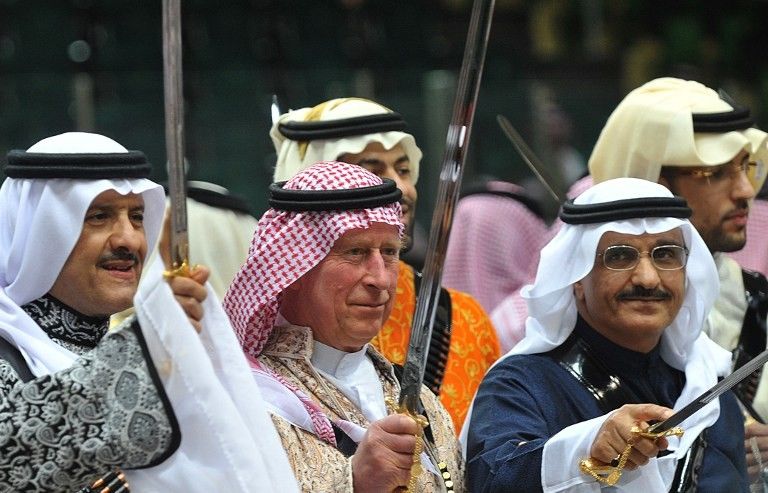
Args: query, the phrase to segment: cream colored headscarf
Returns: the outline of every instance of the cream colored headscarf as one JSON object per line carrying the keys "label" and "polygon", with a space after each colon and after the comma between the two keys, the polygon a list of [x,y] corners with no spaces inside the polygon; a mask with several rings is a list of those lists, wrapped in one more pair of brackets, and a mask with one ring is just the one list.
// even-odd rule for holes
{"label": "cream colored headscarf", "polygon": [[717,92],[697,82],[671,78],[659,78],[651,81],[629,93],[609,117],[600,135],[589,160],[589,169],[595,183],[618,177],[633,177],[658,182],[662,166],[716,166],[727,162],[743,149],[748,151],[752,160],[758,162],[758,172],[750,178],[757,191],[765,180],[765,166],[768,161],[767,134],[755,128],[717,133],[694,133],[691,113],[719,113],[735,109],[720,97]]}
{"label": "cream colored headscarf", "polygon": [[274,182],[287,181],[301,171],[320,161],[335,161],[344,153],[356,154],[362,152],[369,143],[379,142],[387,151],[400,143],[410,161],[413,181],[417,181],[422,152],[416,145],[414,137],[407,133],[399,131],[389,131],[329,139],[321,139],[301,142],[288,139],[280,132],[279,125],[289,122],[329,121],[365,116],[392,113],[392,110],[372,101],[359,98],[341,98],[327,101],[311,108],[303,108],[283,114],[271,128],[270,135],[277,153],[277,162],[274,174]]}

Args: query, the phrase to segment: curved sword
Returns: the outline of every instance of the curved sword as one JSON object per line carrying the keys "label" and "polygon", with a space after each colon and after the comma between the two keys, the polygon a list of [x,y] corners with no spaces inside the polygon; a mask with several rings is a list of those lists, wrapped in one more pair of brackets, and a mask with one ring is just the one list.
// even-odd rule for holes
{"label": "curved sword", "polygon": [[458,199],[466,154],[469,143],[490,30],[494,0],[474,0],[469,28],[452,115],[446,139],[446,150],[443,158],[435,209],[433,215],[422,281],[418,292],[408,351],[403,371],[399,401],[400,407],[414,414],[419,412],[419,400],[441,286],[441,274],[455,207]]}

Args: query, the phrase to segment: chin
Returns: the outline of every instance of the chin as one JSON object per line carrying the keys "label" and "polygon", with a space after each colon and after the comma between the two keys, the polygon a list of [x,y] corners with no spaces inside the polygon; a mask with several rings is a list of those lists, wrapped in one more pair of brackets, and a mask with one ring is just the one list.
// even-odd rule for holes
{"label": "chin", "polygon": [[739,251],[743,249],[746,243],[746,239],[745,235],[740,237],[733,237],[725,239],[721,243],[720,247],[714,251],[727,252],[734,252]]}
{"label": "chin", "polygon": [[133,307],[133,297],[135,293],[134,293],[129,296],[121,296],[113,297],[104,303],[104,308],[108,317],[115,314],[126,310]]}

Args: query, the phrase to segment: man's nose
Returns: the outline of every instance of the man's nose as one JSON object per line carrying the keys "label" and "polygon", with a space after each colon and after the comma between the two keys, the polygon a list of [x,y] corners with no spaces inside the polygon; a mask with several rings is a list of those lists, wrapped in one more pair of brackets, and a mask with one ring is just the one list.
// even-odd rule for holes
{"label": "man's nose", "polygon": [[144,234],[142,229],[135,226],[127,215],[121,216],[115,221],[109,240],[112,249],[125,248],[132,252],[136,252],[140,250],[141,245],[144,240]]}
{"label": "man's nose", "polygon": [[652,260],[650,255],[641,255],[637,266],[633,269],[632,278],[633,284],[641,286],[648,289],[657,287],[660,282],[659,274],[657,268],[653,265]]}
{"label": "man's nose", "polygon": [[381,252],[376,249],[369,257],[367,263],[367,284],[380,290],[386,290],[390,288],[390,277],[386,262]]}
{"label": "man's nose", "polygon": [[380,178],[386,178],[390,179],[394,181],[398,189],[402,191],[404,190],[405,184],[402,177],[395,169],[391,167],[387,167],[385,171],[381,173],[377,173]]}
{"label": "man's nose", "polygon": [[747,175],[745,172],[739,172],[736,178],[732,185],[732,198],[735,200],[749,200],[755,197],[756,193],[754,188]]}

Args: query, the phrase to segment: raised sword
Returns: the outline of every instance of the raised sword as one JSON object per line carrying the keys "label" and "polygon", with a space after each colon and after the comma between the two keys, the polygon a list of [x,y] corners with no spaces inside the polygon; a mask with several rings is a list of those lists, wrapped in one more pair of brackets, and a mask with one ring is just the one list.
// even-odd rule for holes
{"label": "raised sword", "polygon": [[[489,35],[495,0],[474,0],[462,64],[460,71],[452,116],[449,124],[436,201],[431,226],[424,270],[417,297],[408,350],[403,370],[398,410],[413,417],[423,426],[427,424],[421,416],[420,396],[441,287],[441,277],[454,211],[458,198],[477,101]],[[441,471],[446,491],[453,491],[453,483],[444,463],[438,461],[429,444],[420,439],[417,443],[415,457],[419,455],[422,446]],[[415,491],[416,480],[420,472],[420,460],[415,458],[408,486],[408,491]]]}
{"label": "raised sword", "polygon": [[670,417],[663,421],[654,424],[645,431],[648,433],[658,433],[665,432],[675,427],[680,425],[683,421],[691,416],[725,392],[729,390],[742,381],[768,361],[768,349],[767,349],[730,374]]}
{"label": "raised sword", "polygon": [[186,175],[184,163],[184,125],[181,18],[181,0],[162,0],[163,59],[165,130],[171,230],[170,235],[170,257],[172,264],[169,268],[169,275],[189,275],[189,242],[187,221],[186,192]]}
{"label": "raised sword", "polygon": [[425,264],[417,297],[408,350],[404,366],[399,405],[411,412],[419,410],[419,402],[431,335],[441,287],[441,275],[456,203],[458,199],[463,171],[477,100],[495,0],[474,0],[467,40],[451,119],[449,124],[435,207],[433,213]]}
{"label": "raised sword", "polygon": [[556,181],[551,176],[548,172],[544,164],[530,148],[522,137],[516,130],[505,116],[498,114],[497,121],[502,130],[514,146],[517,151],[527,165],[547,191],[558,204],[562,204],[566,198],[566,194],[561,190],[557,189]]}

